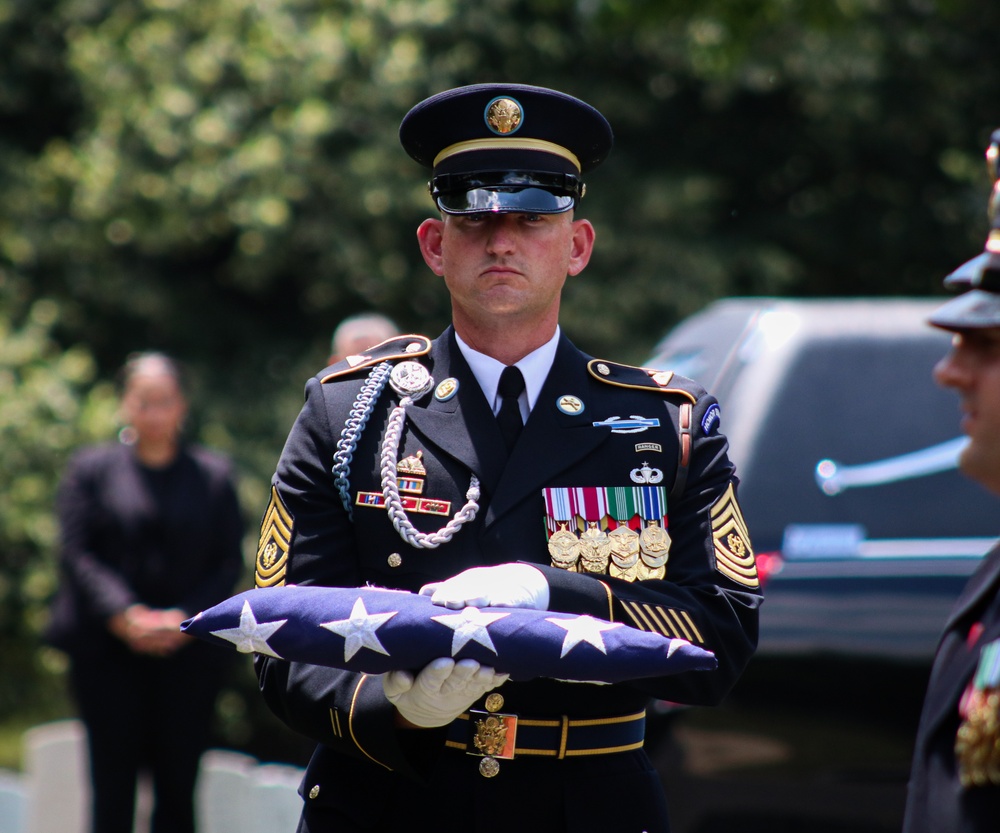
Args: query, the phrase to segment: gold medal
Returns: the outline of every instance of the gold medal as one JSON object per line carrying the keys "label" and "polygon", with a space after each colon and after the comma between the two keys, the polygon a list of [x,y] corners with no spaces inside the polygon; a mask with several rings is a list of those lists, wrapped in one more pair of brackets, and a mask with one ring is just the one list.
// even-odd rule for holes
{"label": "gold medal", "polygon": [[640,560],[636,567],[636,576],[638,580],[643,581],[653,579],[661,579],[665,577],[666,571],[665,566],[651,567],[641,560]]}
{"label": "gold medal", "polygon": [[1000,785],[1000,690],[994,689],[983,690],[978,689],[973,691],[968,699],[965,718],[957,733],[955,751],[961,782],[964,787],[975,787],[989,785]]}
{"label": "gold medal", "polygon": [[633,582],[636,578],[636,569],[639,559],[639,534],[624,524],[609,533],[611,563],[609,569],[609,574],[614,577]]}
{"label": "gold medal", "polygon": [[668,559],[671,540],[669,533],[655,520],[651,520],[639,535],[639,546],[643,563],[650,568],[657,568],[664,567]]}
{"label": "gold medal", "polygon": [[581,542],[575,534],[567,529],[567,524],[560,521],[560,528],[550,536],[548,543],[548,551],[551,556],[551,566],[574,572],[578,571],[578,563],[582,549]]}
{"label": "gold medal", "polygon": [[602,531],[596,521],[588,521],[587,529],[580,535],[581,555],[580,561],[583,568],[586,572],[596,574],[606,574],[608,569],[608,563],[611,551],[611,544],[606,533]]}

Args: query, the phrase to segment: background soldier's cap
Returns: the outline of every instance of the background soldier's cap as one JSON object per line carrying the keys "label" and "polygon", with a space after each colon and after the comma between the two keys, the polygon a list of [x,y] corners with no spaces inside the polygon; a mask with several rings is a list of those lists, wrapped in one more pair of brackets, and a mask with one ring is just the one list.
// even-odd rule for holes
{"label": "background soldier's cap", "polygon": [[586,190],[580,175],[596,167],[608,156],[614,142],[610,124],[596,109],[581,100],[555,90],[519,84],[480,84],[448,90],[431,97],[413,107],[400,123],[400,140],[407,153],[420,164],[432,169],[431,194],[441,211],[454,214],[497,212],[561,213],[572,209]]}
{"label": "background soldier's cap", "polygon": [[962,293],[933,312],[928,321],[933,325],[951,331],[993,327],[1000,327],[1000,130],[995,130],[991,137],[991,143],[986,153],[987,166],[994,183],[989,206],[991,228],[983,253],[961,265],[944,279],[945,288]]}

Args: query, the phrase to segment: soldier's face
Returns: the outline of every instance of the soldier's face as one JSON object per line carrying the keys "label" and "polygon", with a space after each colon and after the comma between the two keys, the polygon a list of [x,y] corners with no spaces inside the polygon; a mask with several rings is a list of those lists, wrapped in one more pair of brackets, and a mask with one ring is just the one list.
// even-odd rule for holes
{"label": "soldier's face", "polygon": [[967,475],[995,493],[1000,494],[1000,327],[965,331],[954,336],[951,351],[935,365],[934,376],[937,383],[958,391],[962,415],[961,427],[971,440],[960,458],[960,468]]}
{"label": "soldier's face", "polygon": [[451,295],[456,326],[477,327],[496,326],[498,321],[526,324],[554,321],[558,315],[560,293],[567,276],[577,274],[588,264],[593,245],[594,231],[588,220],[576,220],[568,213],[549,215],[521,213],[458,215],[446,215],[441,219],[426,220],[417,231],[424,259],[433,271],[443,277]]}

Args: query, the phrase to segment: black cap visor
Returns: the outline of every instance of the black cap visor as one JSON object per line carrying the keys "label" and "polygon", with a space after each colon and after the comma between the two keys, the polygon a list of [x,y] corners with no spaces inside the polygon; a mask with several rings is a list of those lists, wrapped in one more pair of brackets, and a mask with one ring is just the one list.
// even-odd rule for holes
{"label": "black cap visor", "polygon": [[928,320],[933,326],[952,331],[1000,327],[1000,294],[988,291],[973,289],[947,302],[932,313]]}
{"label": "black cap visor", "polygon": [[497,188],[482,187],[460,192],[455,192],[436,195],[436,202],[440,210],[448,214],[506,213],[516,212],[539,214],[552,214],[563,213],[573,208],[575,203],[574,196],[554,193],[538,187],[511,188],[509,187]]}

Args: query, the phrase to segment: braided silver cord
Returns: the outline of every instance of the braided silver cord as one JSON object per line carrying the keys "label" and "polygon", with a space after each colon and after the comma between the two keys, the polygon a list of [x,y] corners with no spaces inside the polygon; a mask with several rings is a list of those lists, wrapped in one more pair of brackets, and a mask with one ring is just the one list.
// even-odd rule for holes
{"label": "braided silver cord", "polygon": [[390,376],[392,365],[388,362],[383,362],[372,369],[352,406],[348,419],[338,441],[332,469],[334,476],[334,482],[349,517],[353,520],[353,509],[351,505],[349,490],[350,467],[358,441],[370,417],[376,403]]}
{"label": "braided silver cord", "polygon": [[412,397],[404,396],[391,414],[383,443],[381,461],[382,486],[388,512],[394,527],[402,538],[413,547],[424,549],[433,549],[451,540],[460,527],[475,518],[479,508],[480,486],[478,478],[473,474],[466,494],[467,502],[443,528],[433,533],[422,533],[415,529],[403,509],[398,487],[397,470],[397,457],[405,416],[405,407],[413,402]]}

